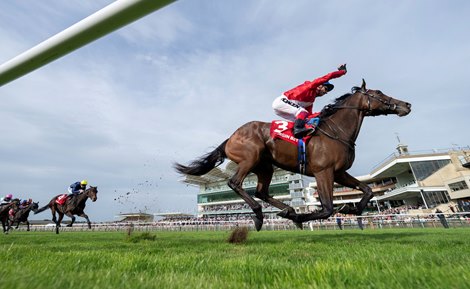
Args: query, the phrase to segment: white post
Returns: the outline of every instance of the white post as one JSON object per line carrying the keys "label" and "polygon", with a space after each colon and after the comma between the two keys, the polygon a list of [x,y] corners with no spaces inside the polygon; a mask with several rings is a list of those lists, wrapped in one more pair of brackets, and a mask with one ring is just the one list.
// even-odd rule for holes
{"label": "white post", "polygon": [[101,37],[126,25],[155,11],[177,0],[118,0],[48,39],[14,58],[0,65],[0,86],[12,81],[73,51]]}

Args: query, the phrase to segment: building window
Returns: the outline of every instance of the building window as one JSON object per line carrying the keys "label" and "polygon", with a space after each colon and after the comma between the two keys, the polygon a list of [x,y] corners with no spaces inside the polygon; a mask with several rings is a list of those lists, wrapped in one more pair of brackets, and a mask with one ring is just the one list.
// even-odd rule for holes
{"label": "building window", "polygon": [[468,189],[468,186],[466,182],[464,181],[460,181],[458,182],[449,184],[449,187],[452,192],[456,192],[457,191]]}
{"label": "building window", "polygon": [[425,179],[437,171],[445,166],[450,163],[450,160],[435,160],[433,161],[426,161],[414,162],[410,163],[410,167],[411,166],[417,180],[421,181]]}
{"label": "building window", "polygon": [[448,191],[423,191],[423,195],[427,204],[429,208],[433,208],[441,204],[445,204],[449,202],[450,201],[450,197],[447,192]]}

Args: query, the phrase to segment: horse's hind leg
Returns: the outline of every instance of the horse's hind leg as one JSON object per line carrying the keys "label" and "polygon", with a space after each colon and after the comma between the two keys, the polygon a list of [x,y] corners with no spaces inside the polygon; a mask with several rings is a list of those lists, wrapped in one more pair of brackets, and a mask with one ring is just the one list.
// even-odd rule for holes
{"label": "horse's hind leg", "polygon": [[263,224],[263,218],[262,209],[261,205],[252,198],[242,187],[243,181],[247,175],[249,171],[243,163],[240,163],[238,169],[236,173],[228,182],[228,186],[234,190],[252,209],[255,214],[253,218],[255,225],[256,230],[259,231]]}
{"label": "horse's hind leg", "polygon": [[[253,171],[257,176],[258,182],[255,194],[256,197],[264,201],[277,208],[281,209],[281,211],[278,215],[282,217],[287,218],[292,220],[292,216],[296,215],[295,210],[288,205],[276,199],[269,195],[269,186],[272,179],[273,173],[273,165],[269,163],[264,165],[258,165]],[[298,228],[303,229],[302,223],[293,221]]]}
{"label": "horse's hind leg", "polygon": [[26,220],[27,230],[28,231],[30,231],[30,224],[28,220]]}
{"label": "horse's hind leg", "polygon": [[59,211],[57,212],[59,216],[57,221],[56,224],[56,234],[59,234],[59,227],[61,227],[61,223],[64,216],[64,213],[63,213]]}
{"label": "horse's hind leg", "polygon": [[322,208],[320,211],[306,214],[298,214],[295,220],[298,222],[304,222],[312,220],[322,219],[326,219],[332,215],[334,211],[333,206],[333,187],[334,183],[333,178],[333,169],[328,169],[322,171],[315,174],[315,176],[318,186],[317,188]]}

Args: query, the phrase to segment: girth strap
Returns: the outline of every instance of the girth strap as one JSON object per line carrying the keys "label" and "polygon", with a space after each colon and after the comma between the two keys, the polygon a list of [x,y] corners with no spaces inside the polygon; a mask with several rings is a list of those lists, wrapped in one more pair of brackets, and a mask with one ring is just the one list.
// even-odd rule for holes
{"label": "girth strap", "polygon": [[305,142],[301,139],[299,139],[298,142],[298,161],[299,171],[301,174],[305,174],[306,167],[307,163],[306,155]]}

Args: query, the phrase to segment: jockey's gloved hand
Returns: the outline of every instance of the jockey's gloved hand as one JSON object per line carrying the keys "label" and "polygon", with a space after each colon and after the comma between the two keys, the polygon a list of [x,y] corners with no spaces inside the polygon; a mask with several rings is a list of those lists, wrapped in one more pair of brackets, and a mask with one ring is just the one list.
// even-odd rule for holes
{"label": "jockey's gloved hand", "polygon": [[338,69],[338,70],[342,70],[346,72],[347,72],[346,65],[347,64],[343,64],[339,66]]}

